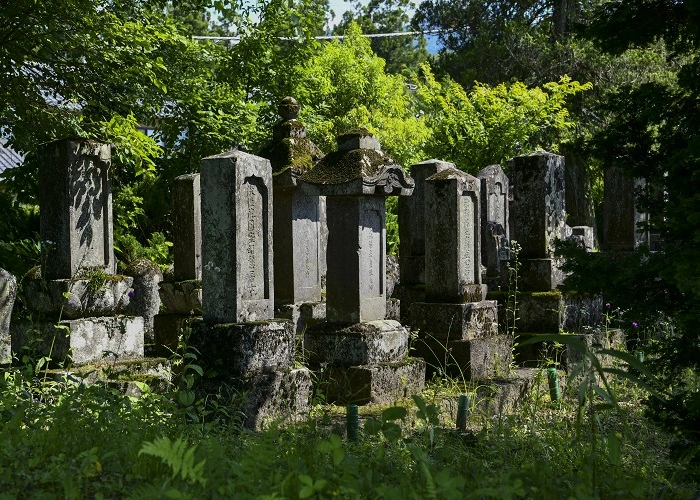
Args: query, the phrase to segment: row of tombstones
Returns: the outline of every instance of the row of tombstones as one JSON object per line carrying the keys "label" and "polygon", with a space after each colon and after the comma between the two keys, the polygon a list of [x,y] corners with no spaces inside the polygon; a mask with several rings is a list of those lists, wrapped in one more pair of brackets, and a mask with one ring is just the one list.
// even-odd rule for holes
{"label": "row of tombstones", "polygon": [[[310,367],[323,368],[328,396],[353,402],[382,402],[421,388],[425,377],[425,361],[408,358],[408,330],[395,320],[386,320],[386,259],[385,197],[400,195],[401,282],[412,327],[422,333],[423,353],[434,367],[437,352],[449,352],[474,377],[491,375],[498,364],[509,364],[510,347],[506,338],[497,336],[497,304],[487,298],[482,278],[482,247],[487,278],[499,273],[511,237],[521,242],[521,258],[532,268],[532,288],[554,289],[561,277],[553,251],[553,240],[566,235],[562,157],[542,152],[513,159],[510,168],[515,190],[509,218],[509,182],[498,165],[486,168],[477,179],[444,162],[430,160],[412,166],[413,179],[382,150],[374,137],[363,129],[338,137],[338,150],[324,157],[306,138],[304,127],[295,119],[298,108],[292,99],[281,104],[282,122],[275,127],[273,141],[263,152],[269,159],[235,150],[202,160],[202,173],[181,177],[173,184],[175,245],[174,281],[159,283],[160,298],[170,314],[155,316],[154,330],[145,327],[143,317],[123,315],[132,299],[142,302],[158,277],[154,268],[133,269],[135,278],[117,276],[113,251],[109,146],[88,141],[61,141],[46,145],[40,179],[41,231],[45,250],[40,277],[26,281],[24,302],[37,313],[51,316],[59,312],[70,334],[52,339],[54,358],[71,353],[74,363],[94,361],[109,351],[125,357],[144,355],[144,331],[155,331],[155,343],[169,344],[186,323],[193,329],[192,341],[221,377],[245,379],[251,394],[264,394],[253,405],[259,409],[282,404],[269,394],[295,394],[285,399],[302,407],[313,378],[308,370],[293,368],[298,325],[305,329],[304,350]],[[17,350],[38,337],[50,339],[56,323],[13,324],[12,347]],[[161,302],[147,299],[142,314],[150,321]],[[321,301],[321,276],[326,265],[326,298]],[[275,313],[292,318],[294,322],[275,320]],[[323,212],[328,240],[323,239]],[[138,289],[133,281],[149,284]]]}

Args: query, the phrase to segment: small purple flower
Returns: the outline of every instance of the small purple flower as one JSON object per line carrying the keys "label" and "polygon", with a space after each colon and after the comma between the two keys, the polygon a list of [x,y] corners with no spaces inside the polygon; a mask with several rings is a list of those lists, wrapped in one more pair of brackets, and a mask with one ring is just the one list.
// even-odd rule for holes
{"label": "small purple flower", "polygon": [[611,305],[610,303],[606,303],[605,306],[608,310],[611,306]]}
{"label": "small purple flower", "polygon": [[638,324],[635,320],[634,322],[633,320],[632,325],[634,328],[638,328],[639,325]]}
{"label": "small purple flower", "polygon": [[132,290],[131,289],[128,293],[128,295],[130,298],[134,298],[135,294],[136,293]]}

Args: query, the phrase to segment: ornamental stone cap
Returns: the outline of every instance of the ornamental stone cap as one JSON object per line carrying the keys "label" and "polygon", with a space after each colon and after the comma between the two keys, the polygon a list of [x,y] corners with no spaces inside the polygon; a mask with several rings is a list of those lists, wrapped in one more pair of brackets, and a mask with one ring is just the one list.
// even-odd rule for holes
{"label": "ornamental stone cap", "polygon": [[456,184],[459,191],[480,191],[480,180],[475,177],[460,170],[454,167],[449,167],[427,178],[425,182],[445,182],[454,181]]}
{"label": "ornamental stone cap", "polygon": [[378,140],[366,129],[357,129],[341,135],[337,137],[338,150],[328,154],[315,165],[314,169],[303,174],[299,180],[303,182],[306,192],[327,196],[368,195],[391,196],[404,196],[413,194],[414,181],[402,167],[392,158],[381,150]]}
{"label": "ornamental stone cap", "polygon": [[303,123],[296,119],[299,113],[300,105],[293,97],[284,97],[278,107],[278,112],[282,120],[273,127],[273,139],[261,149],[259,156],[267,159],[271,162],[275,185],[292,187],[296,185],[296,179],[305,172],[313,168],[314,163],[324,157],[322,151],[312,142],[306,138],[307,132]]}

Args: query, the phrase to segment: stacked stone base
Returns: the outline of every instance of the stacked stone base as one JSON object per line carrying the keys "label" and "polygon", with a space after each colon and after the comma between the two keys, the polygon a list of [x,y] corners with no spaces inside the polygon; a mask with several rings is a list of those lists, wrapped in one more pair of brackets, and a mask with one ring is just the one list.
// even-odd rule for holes
{"label": "stacked stone base", "polygon": [[306,329],[314,325],[326,321],[326,302],[307,302],[309,303],[287,304],[276,306],[275,311],[275,317],[277,318],[290,320],[295,328],[295,332],[298,337],[302,336]]}
{"label": "stacked stone base", "polygon": [[294,369],[295,344],[296,338],[293,324],[287,320],[271,320],[251,323],[239,323],[221,324],[193,321],[190,342],[200,353],[198,361],[206,371],[203,385],[214,389],[223,382],[232,387],[243,399],[243,412],[246,416],[245,426],[258,431],[264,424],[274,421],[295,422],[308,416],[312,394],[312,375],[307,369]]}
{"label": "stacked stone base", "polygon": [[407,358],[409,333],[398,321],[388,320],[379,320],[364,323],[342,324],[325,323],[311,328],[306,332],[304,343],[305,352],[310,365],[319,368],[323,367],[322,385],[320,389],[328,402],[365,404],[372,403],[387,403],[399,397],[409,396],[419,392],[424,388],[425,374],[425,363],[421,360]]}
{"label": "stacked stone base", "polygon": [[84,318],[54,322],[18,322],[11,326],[12,342],[12,350],[17,353],[21,353],[23,348],[28,348],[34,357],[49,357],[56,362],[69,361],[76,365],[99,361],[107,357],[113,357],[120,360],[144,357],[144,324],[143,317],[117,316],[109,317]]}
{"label": "stacked stone base", "polygon": [[[553,290],[541,292],[530,292],[518,291],[517,296],[518,319],[516,323],[517,332],[540,333],[558,333],[562,330],[570,332],[582,333],[599,327],[604,321],[602,295],[589,295]],[[500,325],[501,329],[511,328],[513,320],[512,313],[506,310],[509,296],[507,292],[489,292],[487,298],[498,301]]]}
{"label": "stacked stone base", "polygon": [[488,379],[508,373],[512,355],[512,337],[500,335],[469,340],[443,341],[432,338],[418,338],[413,344],[411,354],[424,359],[428,376],[435,374],[442,376],[446,375],[459,380],[481,380]]}
{"label": "stacked stone base", "polygon": [[497,301],[486,300],[477,302],[469,302],[460,304],[420,302],[414,303],[411,308],[411,325],[413,330],[418,330],[439,340],[470,340],[476,338],[490,337],[496,335],[498,331]]}

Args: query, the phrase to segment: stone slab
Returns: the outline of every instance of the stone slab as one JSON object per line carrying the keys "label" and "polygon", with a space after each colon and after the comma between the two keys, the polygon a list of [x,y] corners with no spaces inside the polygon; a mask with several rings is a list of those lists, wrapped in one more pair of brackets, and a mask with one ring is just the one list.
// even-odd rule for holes
{"label": "stone slab", "polygon": [[164,308],[168,313],[181,314],[198,315],[202,315],[202,284],[201,280],[188,280],[186,281],[164,282],[159,283],[159,295]]}
{"label": "stone slab", "polygon": [[264,321],[274,317],[273,236],[272,174],[270,162],[266,159],[235,150],[205,158],[201,162],[202,243],[202,281],[204,318],[208,321],[222,323]]}
{"label": "stone slab", "polygon": [[412,285],[407,286],[402,284],[398,284],[396,293],[400,301],[400,322],[406,325],[410,324],[410,315],[411,305],[416,302],[425,302],[425,285]]}
{"label": "stone slab", "polygon": [[154,340],[152,346],[146,345],[147,354],[150,349],[153,355],[166,357],[170,357],[177,349],[180,335],[184,333],[186,328],[190,328],[192,324],[201,322],[201,316],[197,316],[177,314],[159,314],[154,317]]}
{"label": "stone slab", "polygon": [[236,377],[257,375],[291,367],[294,362],[295,335],[292,323],[286,320],[270,320],[251,323],[236,323],[220,324],[203,321],[193,323],[190,344],[200,351],[199,361],[210,373],[225,377]]}
{"label": "stone slab", "polygon": [[17,281],[14,276],[10,272],[0,269],[0,365],[6,365],[12,363],[12,342],[10,334],[10,320],[17,295]]}
{"label": "stone slab", "polygon": [[509,161],[510,178],[514,189],[513,202],[509,213],[514,227],[509,236],[521,245],[520,256],[524,258],[548,258],[554,256],[554,241],[561,237],[565,222],[565,204],[564,157],[542,151],[538,151],[527,155],[518,156]]}
{"label": "stone slab", "polygon": [[420,302],[411,305],[411,329],[420,331],[421,336],[429,335],[440,340],[468,340],[496,335],[498,331],[497,301],[487,301],[457,304]]}
{"label": "stone slab", "polygon": [[470,340],[444,341],[428,338],[420,338],[415,340],[412,345],[411,355],[425,359],[427,367],[427,375],[436,374],[440,376],[446,375],[461,380],[486,379],[507,374],[511,363],[512,337],[503,335]]}
{"label": "stone slab", "polygon": [[23,290],[24,302],[31,311],[40,314],[70,319],[108,316],[123,313],[127,310],[130,302],[129,292],[133,292],[133,278],[119,275],[111,275],[102,283],[86,279],[62,279],[58,280],[26,279],[23,284]]}
{"label": "stone slab", "polygon": [[163,279],[162,273],[158,265],[147,259],[141,259],[129,265],[125,273],[133,278],[133,292],[127,312],[129,315],[140,316],[144,318],[144,324],[145,344],[150,345],[154,344],[153,318],[160,312],[161,302],[159,294],[159,284]]}
{"label": "stone slab", "polygon": [[57,323],[50,322],[40,323],[21,322],[12,325],[12,348],[14,352],[20,353],[23,347],[28,346],[35,356],[48,356],[55,362],[63,362],[69,359],[76,365],[100,361],[109,356],[116,355],[118,360],[144,357],[144,322],[142,317],[114,316],[112,317],[84,318],[71,320],[64,320]]}
{"label": "stone slab", "polygon": [[112,203],[110,167],[111,163],[111,148],[109,144],[83,139],[65,139],[43,144],[39,149],[39,184],[40,230],[42,242],[42,263],[46,280],[72,278],[80,268],[99,268],[110,274],[116,273],[116,262],[114,257]]}
{"label": "stone slab", "polygon": [[326,321],[326,302],[309,302],[311,303],[293,304],[287,304],[276,307],[275,312],[275,317],[277,318],[290,320],[294,326],[296,337],[302,337],[307,328]]}
{"label": "stone slab", "polygon": [[174,178],[172,184],[173,206],[173,253],[175,261],[175,280],[179,281],[196,280],[202,280],[202,199],[200,174],[187,174]]}
{"label": "stone slab", "polygon": [[245,379],[240,379],[234,383],[244,398],[243,406],[244,420],[243,425],[251,430],[260,431],[274,422],[286,424],[303,421],[309,417],[313,393],[312,374],[307,368],[276,371],[259,375]]}
{"label": "stone slab", "polygon": [[328,402],[334,402],[338,404],[389,404],[401,398],[409,397],[422,391],[425,386],[425,362],[421,359],[409,358],[401,361],[350,367],[346,368],[333,367],[324,372],[321,388]]}
{"label": "stone slab", "polygon": [[403,359],[408,351],[409,332],[399,323],[391,320],[381,320],[368,322],[342,325],[330,323],[320,324],[307,329],[304,340],[304,349],[310,364],[314,366],[327,363],[331,365],[348,366],[353,366],[395,361]]}
{"label": "stone slab", "polygon": [[[562,284],[566,276],[561,267],[563,263],[563,259],[557,258],[544,258],[540,259],[523,259],[519,261],[518,278],[518,288],[523,291],[544,292],[556,289]],[[504,285],[507,287],[507,281]]]}

